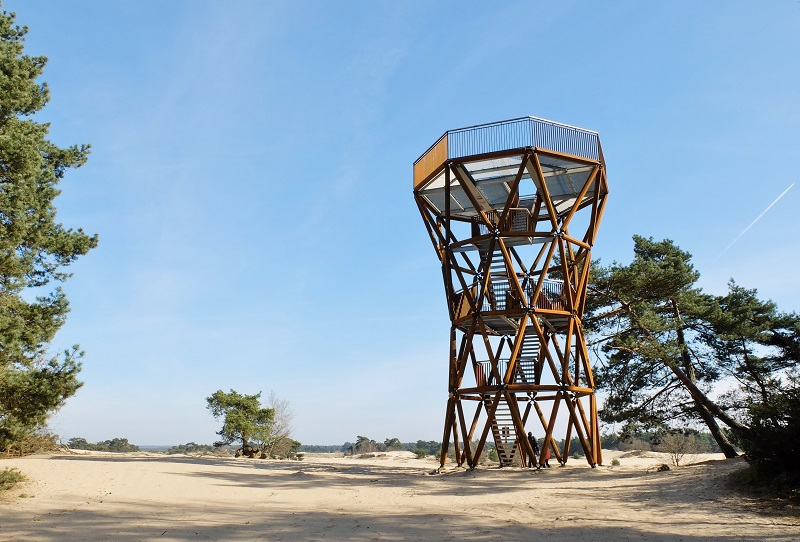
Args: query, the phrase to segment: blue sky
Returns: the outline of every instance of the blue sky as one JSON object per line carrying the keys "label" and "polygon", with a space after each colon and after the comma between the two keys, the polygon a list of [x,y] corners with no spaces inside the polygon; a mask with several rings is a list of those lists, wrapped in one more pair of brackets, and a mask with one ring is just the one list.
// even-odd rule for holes
{"label": "blue sky", "polygon": [[92,143],[90,163],[66,176],[57,202],[62,223],[100,234],[100,246],[73,266],[74,276],[65,286],[73,309],[54,346],[78,343],[86,350],[82,388],[53,420],[52,428],[65,438],[83,436],[92,441],[123,436],[140,445],[214,441],[217,427],[203,399],[219,388],[249,393],[275,391],[295,409],[295,437],[303,443],[341,443],[363,434],[375,439],[440,439],[446,396],[448,323],[438,262],[412,199],[412,162],[446,130],[529,114],[598,131],[607,161],[610,198],[594,253],[604,261],[630,261],[633,234],[672,239],[692,254],[706,290],[722,294],[730,277],[776,301],[783,310],[799,310],[800,185],[793,188],[728,249],[723,251],[785,188],[800,180],[800,4],[796,1],[753,2],[525,1],[492,6],[489,2],[381,2],[151,1],[127,2],[8,0],[2,6],[30,28],[26,52],[50,57],[43,79],[51,85],[52,101],[37,119],[52,122],[51,137],[57,144]]}

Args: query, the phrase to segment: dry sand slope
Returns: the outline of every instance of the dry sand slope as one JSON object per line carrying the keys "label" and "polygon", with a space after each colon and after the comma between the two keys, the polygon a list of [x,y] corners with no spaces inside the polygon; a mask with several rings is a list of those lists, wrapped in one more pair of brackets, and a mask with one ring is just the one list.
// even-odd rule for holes
{"label": "dry sand slope", "polygon": [[[572,459],[567,467],[534,472],[522,469],[453,469],[439,475],[428,475],[437,465],[431,460],[417,460],[402,452],[372,459],[352,459],[312,454],[302,462],[130,454],[57,454],[0,461],[0,467],[18,467],[30,480],[0,498],[0,540],[40,541],[327,540],[542,540],[553,541],[599,540],[698,541],[719,540],[800,541],[800,521],[795,510],[772,511],[727,493],[722,486],[728,474],[742,466],[740,461],[711,461],[656,473],[651,466],[665,462],[665,457],[621,457],[621,467],[593,469]],[[608,464],[620,452],[608,452],[605,459]]]}

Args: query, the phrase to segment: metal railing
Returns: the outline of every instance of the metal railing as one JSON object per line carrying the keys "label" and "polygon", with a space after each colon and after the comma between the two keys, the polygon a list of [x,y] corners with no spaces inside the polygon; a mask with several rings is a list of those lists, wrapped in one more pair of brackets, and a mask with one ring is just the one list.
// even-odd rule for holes
{"label": "metal railing", "polygon": [[420,187],[425,179],[449,159],[457,158],[528,147],[535,147],[595,160],[600,160],[599,135],[595,132],[572,126],[534,117],[525,117],[447,131],[414,162],[414,188]]}
{"label": "metal railing", "polygon": [[[529,209],[525,207],[509,209],[509,215],[506,220],[501,221],[501,212],[497,211],[490,211],[486,213],[488,219],[494,224],[499,226],[500,231],[505,232],[528,232],[533,233],[535,230],[536,223]],[[491,233],[490,228],[477,216],[472,218],[472,236],[475,237]]]}
{"label": "metal railing", "polygon": [[[515,290],[507,278],[490,280],[489,288],[480,308],[482,312],[501,311],[523,307]],[[563,281],[551,279],[545,279],[538,300],[533,307],[551,310],[566,310],[566,306],[563,289]],[[457,308],[457,317],[465,316],[469,305],[462,289],[455,293],[458,299]],[[535,288],[535,284],[527,284],[524,289],[526,297],[530,299]],[[477,288],[473,293],[477,296]]]}
{"label": "metal railing", "polygon": [[[487,360],[478,361],[475,367],[476,384],[479,386],[494,385],[500,384],[494,377],[491,372],[491,362]],[[511,381],[515,383],[533,383],[533,378],[531,374],[530,382],[525,373],[525,366],[530,365],[531,361],[518,360],[514,376]],[[498,370],[501,380],[508,369],[509,358],[502,358],[498,360]]]}
{"label": "metal railing", "polygon": [[447,131],[448,159],[457,158],[526,147],[536,147],[578,156],[599,161],[599,137],[596,132],[533,117],[522,118]]}
{"label": "metal railing", "polygon": [[[478,361],[475,367],[476,377],[476,384],[479,386],[484,386],[492,384],[495,385],[499,384],[494,377],[491,371],[491,362],[487,360],[483,361]],[[508,358],[501,358],[498,362],[498,369],[501,380],[508,368]]]}
{"label": "metal railing", "polygon": [[[546,279],[543,284],[541,292],[536,304],[537,308],[556,310],[566,310],[565,306],[566,304],[563,289],[564,284],[563,281],[550,279]],[[528,296],[532,295],[533,288],[531,284],[527,292]]]}

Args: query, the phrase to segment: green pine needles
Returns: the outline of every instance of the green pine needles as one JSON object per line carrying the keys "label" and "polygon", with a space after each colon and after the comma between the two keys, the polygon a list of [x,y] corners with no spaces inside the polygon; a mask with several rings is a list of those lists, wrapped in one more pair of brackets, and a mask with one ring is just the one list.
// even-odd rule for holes
{"label": "green pine needles", "polygon": [[97,245],[97,236],[66,228],[56,221],[55,199],[60,193],[58,185],[68,169],[82,166],[87,160],[90,146],[81,144],[61,149],[47,139],[49,124],[34,121],[31,117],[45,106],[49,99],[48,85],[36,81],[42,73],[47,58],[24,55],[23,44],[28,28],[15,25],[15,14],[3,11],[0,15],[0,451],[12,451],[16,444],[43,427],[50,413],[76,392],[81,385],[77,378],[83,353],[77,345],[56,358],[48,354],[50,343],[58,330],[65,322],[69,307],[65,293],[57,286],[71,275],[64,269]]}

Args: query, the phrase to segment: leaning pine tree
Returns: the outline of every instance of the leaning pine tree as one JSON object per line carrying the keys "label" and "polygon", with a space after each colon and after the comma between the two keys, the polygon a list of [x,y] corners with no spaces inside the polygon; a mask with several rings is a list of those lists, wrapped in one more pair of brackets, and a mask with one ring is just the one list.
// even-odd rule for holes
{"label": "leaning pine tree", "polygon": [[82,385],[77,378],[82,354],[76,345],[58,358],[48,355],[49,346],[57,331],[64,324],[69,308],[65,293],[56,285],[70,277],[63,269],[97,245],[97,237],[88,235],[81,230],[66,229],[56,221],[54,200],[59,193],[58,184],[67,170],[85,163],[89,150],[88,144],[61,148],[47,140],[49,124],[32,121],[32,115],[42,109],[49,100],[47,84],[36,82],[46,63],[46,57],[23,55],[23,42],[28,28],[15,25],[15,14],[3,11],[0,15],[0,450],[9,450],[45,424],[47,417]]}
{"label": "leaning pine tree", "polygon": [[[776,439],[796,450],[800,442],[794,435],[797,422],[798,374],[800,370],[800,314],[779,312],[773,302],[759,299],[756,291],[742,288],[731,280],[727,296],[706,295],[697,285],[699,274],[691,263],[691,256],[670,241],[634,236],[634,260],[629,264],[594,265],[584,325],[601,354],[595,371],[598,387],[607,394],[600,416],[605,422],[623,422],[623,437],[641,430],[686,426],[696,423],[705,425],[727,457],[737,456],[730,435],[747,450],[749,459],[756,462],[763,455],[761,435],[769,435],[770,446]],[[771,456],[764,459],[776,465],[781,462]],[[719,393],[719,385],[730,388],[727,393]]]}

